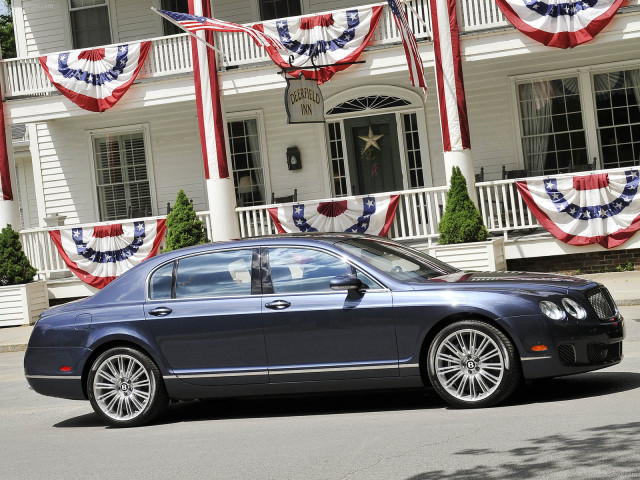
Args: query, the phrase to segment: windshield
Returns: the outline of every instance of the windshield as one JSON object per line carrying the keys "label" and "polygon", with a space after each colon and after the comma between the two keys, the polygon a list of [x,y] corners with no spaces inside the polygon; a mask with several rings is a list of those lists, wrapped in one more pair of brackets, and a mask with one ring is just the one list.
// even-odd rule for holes
{"label": "windshield", "polygon": [[449,265],[419,251],[390,241],[367,239],[350,239],[336,244],[341,248],[370,265],[399,281],[410,282],[425,282],[432,278],[460,271]]}

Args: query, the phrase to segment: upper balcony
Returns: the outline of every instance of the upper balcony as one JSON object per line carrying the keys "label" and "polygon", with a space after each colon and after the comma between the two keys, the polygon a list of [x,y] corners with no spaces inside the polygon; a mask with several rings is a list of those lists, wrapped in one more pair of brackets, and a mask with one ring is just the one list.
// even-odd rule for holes
{"label": "upper balcony", "polygon": [[[151,39],[152,47],[143,69],[139,75],[139,80],[152,79],[162,79],[173,76],[190,75],[192,71],[191,40],[187,33]],[[5,99],[14,99],[55,94],[57,92],[41,68],[37,56],[3,60],[0,64],[2,76],[2,86]],[[225,59],[220,65],[220,71],[245,67],[255,67],[262,63],[270,64],[271,60],[263,49],[257,47],[247,35],[240,33],[218,34],[216,42],[224,54]],[[458,4],[460,29],[463,33],[506,27],[508,24],[494,0],[459,0]],[[372,50],[401,44],[401,38],[386,1],[383,6],[383,13],[372,41],[367,49]],[[430,24],[429,0],[411,0],[407,2],[412,8],[408,9],[408,19],[418,41],[430,40],[430,31],[424,26]],[[316,12],[320,14],[329,12]]]}

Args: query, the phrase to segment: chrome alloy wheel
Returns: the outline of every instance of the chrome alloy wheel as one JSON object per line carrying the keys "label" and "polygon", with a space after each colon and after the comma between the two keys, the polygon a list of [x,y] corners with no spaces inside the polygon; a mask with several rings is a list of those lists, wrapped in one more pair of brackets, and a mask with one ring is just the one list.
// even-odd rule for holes
{"label": "chrome alloy wheel", "polygon": [[100,410],[107,416],[115,420],[122,421],[131,420],[143,413],[154,396],[156,387],[154,377],[140,361],[129,355],[115,355],[107,358],[98,366],[93,384],[93,395]]}
{"label": "chrome alloy wheel", "polygon": [[500,386],[505,372],[505,357],[497,343],[488,335],[481,331],[473,329],[461,329],[450,334],[439,344],[435,353],[435,368],[439,383],[450,395],[459,400],[470,402],[480,401],[492,395]]}

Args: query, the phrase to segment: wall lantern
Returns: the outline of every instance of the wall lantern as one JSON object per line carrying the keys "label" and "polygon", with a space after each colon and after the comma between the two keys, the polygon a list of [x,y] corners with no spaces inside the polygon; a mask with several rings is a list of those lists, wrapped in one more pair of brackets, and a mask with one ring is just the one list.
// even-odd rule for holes
{"label": "wall lantern", "polygon": [[302,168],[300,152],[297,146],[292,147],[288,147],[286,152],[286,156],[287,160],[288,170],[297,170]]}

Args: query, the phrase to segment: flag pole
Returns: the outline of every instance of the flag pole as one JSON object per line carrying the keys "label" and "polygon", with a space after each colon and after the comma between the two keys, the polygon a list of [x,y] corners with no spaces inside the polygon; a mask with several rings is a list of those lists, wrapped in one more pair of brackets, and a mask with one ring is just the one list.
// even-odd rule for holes
{"label": "flag pole", "polygon": [[225,61],[228,61],[226,55],[219,49],[209,43],[205,40],[197,36],[195,33],[184,28],[181,24],[170,17],[162,13],[154,7],[151,7],[151,10],[158,14],[173,24],[177,26],[189,34],[190,36],[203,43],[208,47],[212,49],[222,56]]}
{"label": "flag pole", "polygon": [[432,33],[430,28],[428,24],[422,19],[420,15],[410,3],[408,3],[408,0],[400,0],[402,4],[406,6],[407,8],[411,10],[415,17],[426,29],[429,33],[429,34],[432,38]]}

